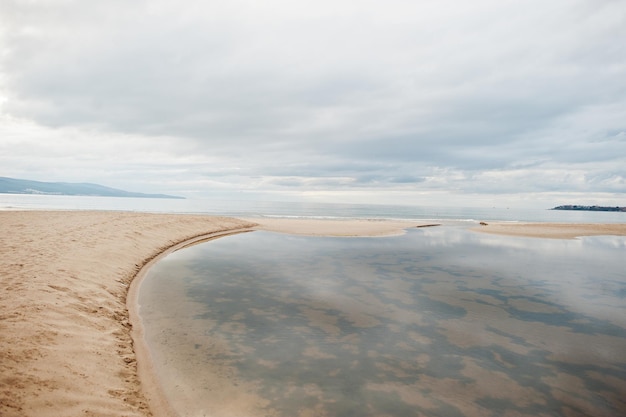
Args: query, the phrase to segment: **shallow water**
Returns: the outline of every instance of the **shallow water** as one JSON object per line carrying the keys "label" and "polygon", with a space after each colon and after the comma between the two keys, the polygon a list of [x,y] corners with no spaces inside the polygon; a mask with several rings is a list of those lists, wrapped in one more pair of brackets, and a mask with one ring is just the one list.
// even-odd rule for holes
{"label": "shallow water", "polygon": [[584,416],[626,416],[626,237],[600,237],[564,240],[502,237],[470,232],[461,227],[447,226],[409,231],[405,236],[382,238],[314,238],[255,232],[223,238],[175,252],[154,266],[140,288],[140,311],[158,372],[173,405],[182,415],[249,416]]}

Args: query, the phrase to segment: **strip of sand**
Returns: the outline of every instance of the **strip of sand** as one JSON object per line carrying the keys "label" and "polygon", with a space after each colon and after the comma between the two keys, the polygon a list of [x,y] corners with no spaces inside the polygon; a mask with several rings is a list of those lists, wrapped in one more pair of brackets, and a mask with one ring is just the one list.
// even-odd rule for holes
{"label": "strip of sand", "polygon": [[[355,220],[351,221],[262,219],[245,220],[206,216],[87,211],[0,211],[0,281],[3,291],[0,301],[0,414],[4,417],[27,416],[144,416],[163,413],[155,402],[148,404],[137,373],[137,357],[131,336],[132,327],[126,305],[129,285],[143,267],[160,254],[176,246],[190,244],[194,238],[203,239],[215,233],[255,229],[314,235],[351,236],[377,236],[399,234],[407,228],[429,226],[424,223]],[[558,226],[562,232],[569,227],[577,237],[586,229],[586,234],[626,234],[626,225],[571,225]],[[547,224],[527,225],[529,229],[542,230]],[[508,233],[518,234],[521,224]],[[488,232],[490,225],[479,229]]]}
{"label": "strip of sand", "polygon": [[406,221],[358,219],[340,220],[300,219],[266,218],[247,218],[248,221],[258,223],[254,230],[262,230],[282,233],[312,236],[357,237],[365,237],[401,235],[409,228],[420,227],[438,226],[439,224]]}
{"label": "strip of sand", "polygon": [[583,224],[561,223],[490,223],[471,229],[480,232],[503,235],[529,237],[545,238],[568,239],[572,239],[583,236],[596,236],[605,235],[626,236],[626,223],[616,224]]}

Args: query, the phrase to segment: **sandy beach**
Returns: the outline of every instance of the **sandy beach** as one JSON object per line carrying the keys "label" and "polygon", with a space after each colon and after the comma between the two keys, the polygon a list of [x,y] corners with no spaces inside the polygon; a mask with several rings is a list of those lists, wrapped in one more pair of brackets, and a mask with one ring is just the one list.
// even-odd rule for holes
{"label": "sandy beach", "polygon": [[107,212],[81,212],[0,211],[0,266],[3,295],[0,299],[0,413],[3,417],[22,416],[150,416],[149,407],[140,388],[126,305],[126,297],[129,284],[145,263],[169,247],[197,236],[249,227],[249,222],[215,217]]}
{"label": "sandy beach", "polygon": [[[188,244],[194,239],[205,239],[220,233],[226,234],[255,229],[298,234],[345,236],[375,236],[399,234],[407,228],[429,226],[410,222],[236,219],[211,216],[84,211],[2,211],[0,215],[0,282],[4,291],[0,301],[0,414],[5,417],[22,416],[144,416],[165,414],[156,398],[146,395],[146,381],[138,377],[137,356],[131,333],[133,326],[126,304],[130,284],[144,266],[167,250]],[[482,232],[526,236],[564,238],[586,235],[626,235],[626,225],[491,224],[475,228]]]}

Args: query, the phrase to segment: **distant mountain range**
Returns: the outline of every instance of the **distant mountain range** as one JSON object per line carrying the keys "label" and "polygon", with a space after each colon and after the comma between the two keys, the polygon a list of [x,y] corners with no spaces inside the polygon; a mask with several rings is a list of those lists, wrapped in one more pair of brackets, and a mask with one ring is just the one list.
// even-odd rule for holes
{"label": "distant mountain range", "polygon": [[184,199],[184,197],[174,196],[162,194],[148,194],[135,192],[131,192],[90,183],[44,182],[10,178],[4,177],[0,177],[0,193],[19,194],[63,195],[84,196],[130,197],[139,198],[156,198],[179,199]]}
{"label": "distant mountain range", "polygon": [[621,212],[626,212],[626,207],[621,207],[595,206],[573,205],[564,205],[558,206],[553,208],[552,210],[564,210],[587,211],[600,211]]}

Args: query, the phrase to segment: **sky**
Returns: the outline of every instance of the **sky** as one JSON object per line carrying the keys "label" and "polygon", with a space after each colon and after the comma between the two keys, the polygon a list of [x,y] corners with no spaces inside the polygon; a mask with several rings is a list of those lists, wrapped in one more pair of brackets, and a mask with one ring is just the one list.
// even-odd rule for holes
{"label": "sky", "polygon": [[133,191],[166,193],[184,196],[302,201],[481,206],[550,206],[562,204],[626,205],[626,0],[454,0],[324,0],[209,1],[134,0],[0,0],[0,176],[47,181],[92,182]]}

